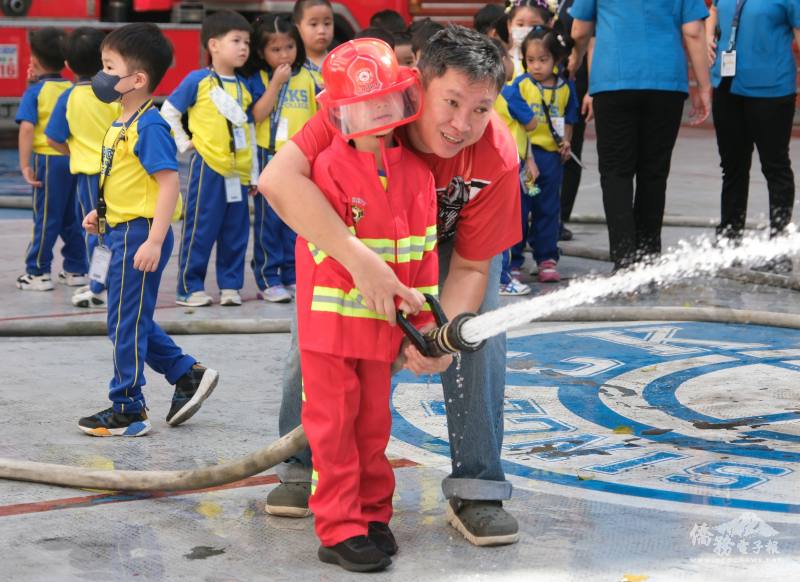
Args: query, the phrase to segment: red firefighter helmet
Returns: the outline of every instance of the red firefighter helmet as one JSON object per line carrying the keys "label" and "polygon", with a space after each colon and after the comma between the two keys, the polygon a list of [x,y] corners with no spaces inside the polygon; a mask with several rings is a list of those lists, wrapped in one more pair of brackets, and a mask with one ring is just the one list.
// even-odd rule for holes
{"label": "red firefighter helmet", "polygon": [[409,123],[419,117],[422,107],[422,92],[418,77],[412,70],[398,65],[394,52],[389,45],[380,40],[371,38],[360,38],[341,44],[329,53],[322,65],[321,72],[324,82],[325,90],[317,97],[321,105],[326,111],[328,122],[346,139],[372,134],[380,135],[397,126]]}

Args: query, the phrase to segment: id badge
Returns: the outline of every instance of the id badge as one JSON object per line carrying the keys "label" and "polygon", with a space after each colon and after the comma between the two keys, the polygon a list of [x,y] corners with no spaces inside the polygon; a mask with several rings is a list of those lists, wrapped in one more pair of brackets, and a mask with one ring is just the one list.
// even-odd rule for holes
{"label": "id badge", "polygon": [[233,127],[234,146],[237,151],[247,148],[247,142],[245,128],[243,127]]}
{"label": "id badge", "polygon": [[287,118],[280,118],[277,129],[276,134],[276,142],[284,142],[289,139],[288,130],[289,123]]}
{"label": "id badge", "polygon": [[91,261],[89,272],[89,279],[105,286],[112,256],[112,251],[107,247],[103,245],[97,245],[93,251]]}
{"label": "id badge", "polygon": [[722,52],[721,59],[721,77],[734,77],[736,73],[736,50],[730,51]]}
{"label": "id badge", "polygon": [[243,198],[242,193],[241,184],[239,176],[225,177],[226,202],[231,203],[241,202]]}
{"label": "id badge", "polygon": [[553,126],[556,132],[559,136],[564,137],[565,133],[565,117],[553,117],[552,120]]}

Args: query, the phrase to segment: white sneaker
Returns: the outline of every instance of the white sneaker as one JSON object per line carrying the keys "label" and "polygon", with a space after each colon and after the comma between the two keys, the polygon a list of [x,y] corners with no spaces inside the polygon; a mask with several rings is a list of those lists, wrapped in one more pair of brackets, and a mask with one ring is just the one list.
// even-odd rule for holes
{"label": "white sneaker", "polygon": [[27,274],[19,276],[16,281],[17,288],[22,290],[37,291],[49,291],[54,289],[54,286],[51,280],[50,274],[35,275]]}
{"label": "white sneaker", "polygon": [[78,287],[83,286],[88,284],[88,279],[86,274],[72,273],[63,271],[58,274],[57,278],[60,284],[72,287]]}
{"label": "white sneaker", "polygon": [[234,289],[221,289],[220,292],[220,305],[225,306],[242,306],[242,299],[238,291]]}
{"label": "white sneaker", "polygon": [[204,291],[197,291],[187,295],[178,295],[176,299],[176,304],[189,307],[199,307],[212,305],[213,299]]}
{"label": "white sneaker", "polygon": [[98,294],[93,293],[88,285],[78,288],[73,294],[71,300],[72,305],[76,307],[86,308],[99,307],[104,307],[107,303],[107,291],[104,290]]}
{"label": "white sneaker", "polygon": [[276,303],[286,303],[292,301],[292,295],[282,284],[269,287],[262,292],[262,296],[265,301]]}
{"label": "white sneaker", "polygon": [[529,294],[531,292],[531,288],[517,279],[512,277],[511,281],[504,285],[501,284],[499,292],[500,296],[520,296]]}
{"label": "white sneaker", "polygon": [[292,295],[296,295],[296,284],[289,284],[291,285],[286,285],[285,287]]}

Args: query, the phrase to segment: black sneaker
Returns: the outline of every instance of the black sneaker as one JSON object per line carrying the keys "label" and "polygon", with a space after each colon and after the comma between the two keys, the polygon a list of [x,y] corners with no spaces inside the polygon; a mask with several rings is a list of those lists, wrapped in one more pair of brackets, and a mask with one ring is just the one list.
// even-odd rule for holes
{"label": "black sneaker", "polygon": [[265,509],[268,514],[283,517],[303,518],[309,516],[311,512],[308,505],[311,489],[311,482],[288,482],[286,483],[281,483],[268,494],[266,501]]}
{"label": "black sneaker", "polygon": [[392,556],[396,554],[398,550],[398,546],[395,537],[387,524],[375,521],[368,523],[368,539],[373,542],[377,548],[387,555]]}
{"label": "black sneaker", "polygon": [[456,498],[451,498],[448,503],[447,514],[449,523],[456,529],[471,543],[477,546],[490,546],[512,544],[517,542],[519,538],[517,519],[503,509],[501,501],[479,500],[463,500]]}
{"label": "black sneaker", "polygon": [[571,241],[574,237],[573,232],[569,229],[563,226],[561,226],[559,238],[560,241]]}
{"label": "black sneaker", "polygon": [[82,418],[78,421],[78,428],[86,434],[103,437],[112,436],[123,436],[132,437],[143,436],[149,431],[151,426],[145,410],[135,413],[119,413],[114,411],[113,406],[91,416]]}
{"label": "black sneaker", "polygon": [[331,547],[321,546],[318,551],[318,559],[324,563],[337,564],[348,571],[359,572],[367,572],[383,570],[391,564],[392,560],[383,552],[366,536],[361,535],[349,538]]}
{"label": "black sneaker", "polygon": [[205,367],[196,363],[188,372],[177,381],[171,407],[166,419],[170,426],[178,426],[193,416],[199,409],[204,401],[211,393],[217,385],[219,375],[217,371]]}

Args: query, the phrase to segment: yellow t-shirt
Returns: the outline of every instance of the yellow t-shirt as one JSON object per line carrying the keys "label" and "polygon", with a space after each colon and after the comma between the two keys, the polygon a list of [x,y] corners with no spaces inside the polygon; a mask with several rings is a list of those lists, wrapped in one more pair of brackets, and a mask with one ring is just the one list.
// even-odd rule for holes
{"label": "yellow t-shirt", "polygon": [[107,104],[96,98],[89,81],[81,81],[62,93],[51,115],[46,131],[47,136],[59,143],[67,143],[70,150],[70,173],[75,174],[83,174],[92,175],[99,174],[101,169],[101,150],[104,137],[110,126],[120,115],[121,107],[118,102]]}
{"label": "yellow t-shirt", "polygon": [[211,99],[211,90],[221,82],[225,92],[236,100],[251,122],[252,95],[246,80],[238,76],[232,77],[219,76],[209,69],[200,69],[189,74],[168,98],[169,102],[182,113],[188,112],[188,123],[195,149],[212,170],[223,176],[230,176],[238,174],[243,185],[249,185],[251,177],[252,149],[250,128],[247,123],[231,129],[240,132],[244,140],[241,148],[231,151],[231,134],[226,120]]}
{"label": "yellow t-shirt", "polygon": [[496,100],[494,108],[509,129],[514,140],[517,146],[518,153],[521,159],[525,159],[527,156],[529,142],[527,133],[525,129],[517,120],[512,117],[508,107],[508,103],[502,93]]}
{"label": "yellow t-shirt", "polygon": [[527,133],[532,145],[548,151],[557,151],[558,147],[551,133],[544,109],[546,105],[555,128],[563,137],[565,125],[572,125],[577,122],[579,113],[576,99],[570,84],[561,79],[557,79],[554,86],[544,86],[535,81],[529,74],[525,73],[516,78],[512,84],[504,87],[501,94],[507,102],[510,115],[524,127],[535,117],[538,123],[536,129]]}
{"label": "yellow t-shirt", "polygon": [[[271,132],[271,114],[256,125],[256,142],[259,147],[278,151],[286,141],[296,134],[317,111],[317,105],[315,95],[315,81],[310,72],[305,68],[301,68],[289,78],[285,92],[285,97],[280,112],[280,121],[275,131],[275,144],[270,144]],[[270,80],[267,72],[262,70],[257,73],[249,80],[253,94],[253,100],[257,101],[269,87]]]}
{"label": "yellow t-shirt", "polygon": [[[123,128],[123,123],[114,122],[103,139],[101,183],[107,207],[107,222],[112,226],[138,218],[153,218],[160,186],[152,175],[163,170],[178,170],[177,149],[168,124],[161,116],[157,109],[151,107],[130,121],[124,137],[118,140],[115,150],[113,145]],[[180,195],[172,219],[176,220],[180,217],[181,205]]]}
{"label": "yellow t-shirt", "polygon": [[45,131],[52,113],[61,94],[71,87],[71,83],[63,78],[58,74],[48,74],[43,76],[26,90],[22,97],[16,116],[16,122],[28,121],[34,125],[34,132],[32,145],[33,153],[47,155],[64,155],[48,145]]}

